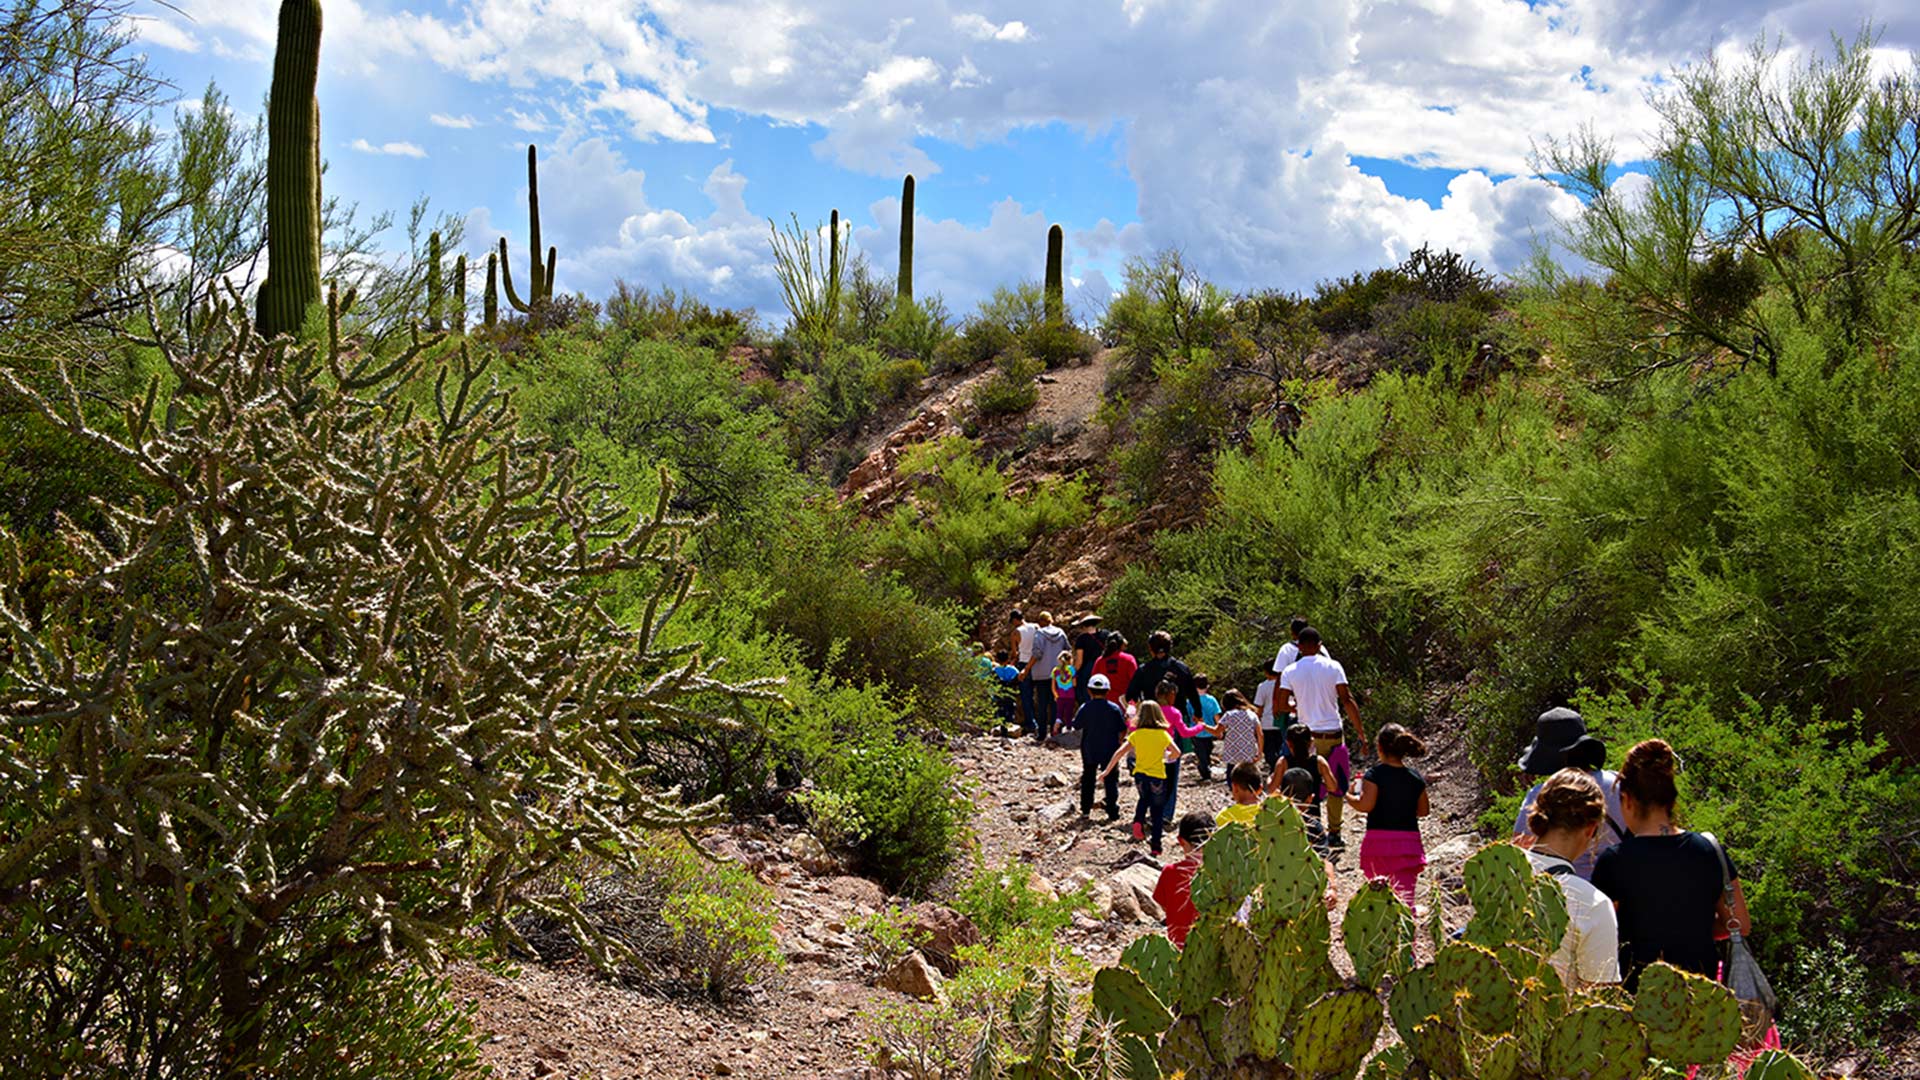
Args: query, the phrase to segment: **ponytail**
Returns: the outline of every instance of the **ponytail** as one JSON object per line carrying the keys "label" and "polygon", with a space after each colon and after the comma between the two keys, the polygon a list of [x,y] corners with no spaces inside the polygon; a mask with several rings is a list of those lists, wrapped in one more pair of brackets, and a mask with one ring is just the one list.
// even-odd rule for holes
{"label": "ponytail", "polygon": [[1388,723],[1380,732],[1377,739],[1378,750],[1382,755],[1400,758],[1416,758],[1422,756],[1427,752],[1425,742],[1398,723]]}

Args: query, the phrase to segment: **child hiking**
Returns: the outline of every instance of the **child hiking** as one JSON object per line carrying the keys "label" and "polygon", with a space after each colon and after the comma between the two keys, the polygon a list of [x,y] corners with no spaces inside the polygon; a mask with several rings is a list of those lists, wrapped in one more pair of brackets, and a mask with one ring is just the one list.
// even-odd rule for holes
{"label": "child hiking", "polygon": [[1134,760],[1134,777],[1138,798],[1132,829],[1135,839],[1149,838],[1149,852],[1157,858],[1162,852],[1162,838],[1164,829],[1168,765],[1179,761],[1182,754],[1164,727],[1160,707],[1150,701],[1140,707],[1138,725],[1127,737],[1100,775],[1102,780],[1113,774],[1130,753]]}
{"label": "child hiking", "polygon": [[1251,761],[1243,761],[1230,768],[1228,776],[1231,802],[1215,814],[1214,823],[1218,826],[1233,824],[1253,825],[1259,811],[1262,797],[1262,784],[1259,766]]}
{"label": "child hiking", "polygon": [[1199,732],[1193,736],[1192,746],[1201,780],[1205,782],[1212,782],[1212,753],[1214,744],[1215,726],[1222,710],[1219,702],[1210,692],[1210,678],[1204,674],[1196,674],[1193,679],[1193,685],[1197,694],[1200,710],[1199,718],[1187,717],[1199,725]]}
{"label": "child hiking", "polygon": [[1246,697],[1238,690],[1229,689],[1223,693],[1221,704],[1224,710],[1214,724],[1212,730],[1218,741],[1218,747],[1222,763],[1228,775],[1230,787],[1233,770],[1241,763],[1264,761],[1264,737],[1259,717],[1248,708]]}
{"label": "child hiking", "polygon": [[1381,762],[1371,767],[1360,781],[1360,794],[1345,796],[1345,801],[1355,810],[1366,815],[1366,834],[1362,842],[1360,863],[1363,875],[1388,879],[1397,894],[1411,908],[1415,908],[1415,886],[1427,862],[1418,820],[1430,812],[1425,776],[1404,764],[1405,759],[1422,756],[1426,751],[1425,743],[1399,724],[1388,724],[1378,733],[1377,748]]}
{"label": "child hiking", "polygon": [[1197,919],[1197,911],[1191,900],[1191,880],[1202,863],[1201,849],[1212,833],[1214,825],[1204,813],[1196,811],[1188,814],[1177,823],[1176,841],[1183,858],[1161,870],[1152,896],[1164,913],[1168,936],[1176,946],[1183,947],[1192,926]]}

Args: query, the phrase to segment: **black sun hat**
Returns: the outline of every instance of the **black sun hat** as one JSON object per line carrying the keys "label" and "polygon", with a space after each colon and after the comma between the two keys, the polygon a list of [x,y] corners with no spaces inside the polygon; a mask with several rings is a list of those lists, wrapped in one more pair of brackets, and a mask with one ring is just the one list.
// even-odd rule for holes
{"label": "black sun hat", "polygon": [[1584,722],[1577,711],[1560,706],[1542,713],[1536,721],[1536,736],[1518,763],[1518,767],[1524,772],[1539,776],[1550,775],[1565,766],[1566,751],[1587,734]]}

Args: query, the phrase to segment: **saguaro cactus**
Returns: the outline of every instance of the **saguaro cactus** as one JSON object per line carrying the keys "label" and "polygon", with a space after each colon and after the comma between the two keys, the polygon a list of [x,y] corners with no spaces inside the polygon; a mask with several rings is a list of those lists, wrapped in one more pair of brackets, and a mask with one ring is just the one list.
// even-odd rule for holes
{"label": "saguaro cactus", "polygon": [[444,281],[441,268],[442,260],[442,241],[439,233],[435,231],[429,234],[428,243],[426,290],[426,313],[430,331],[438,333],[444,329],[443,311]]}
{"label": "saguaro cactus", "polygon": [[509,302],[516,311],[529,314],[552,299],[557,262],[557,250],[548,246],[544,267],[541,258],[541,230],[537,165],[537,147],[530,144],[527,152],[529,221],[530,227],[530,280],[528,297],[523,300],[513,285],[509,263],[508,242],[503,236],[499,242],[499,274]]}
{"label": "saguaro cactus", "polygon": [[467,257],[463,254],[456,257],[454,272],[454,294],[453,325],[456,334],[465,335],[468,315],[467,304]]}
{"label": "saguaro cactus", "polygon": [[497,256],[490,252],[487,259],[487,277],[483,303],[483,324],[489,330],[496,329],[498,318]]}
{"label": "saguaro cactus", "polygon": [[911,302],[913,298],[913,230],[916,181],[912,174],[908,174],[903,181],[899,238],[899,251],[897,281],[897,295],[902,302]]}
{"label": "saguaro cactus", "polygon": [[1065,322],[1063,272],[1064,246],[1064,232],[1060,224],[1053,224],[1049,230],[1045,282],[1045,303],[1046,317],[1049,323],[1058,326]]}
{"label": "saguaro cactus", "polygon": [[319,112],[316,95],[322,27],[321,0],[283,0],[280,8],[277,45],[269,97],[267,234],[269,247],[268,273],[259,291],[256,324],[259,334],[268,337],[298,331],[307,310],[321,298],[321,176],[319,138]]}

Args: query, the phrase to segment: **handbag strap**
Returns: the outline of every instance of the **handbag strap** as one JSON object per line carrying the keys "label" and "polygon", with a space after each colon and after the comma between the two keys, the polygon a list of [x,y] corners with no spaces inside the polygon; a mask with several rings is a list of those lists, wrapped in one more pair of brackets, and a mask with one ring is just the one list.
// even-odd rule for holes
{"label": "handbag strap", "polygon": [[1723,844],[1710,832],[1699,833],[1710,842],[1714,848],[1722,873],[1722,890],[1723,898],[1729,912],[1727,927],[1730,941],[1737,942],[1741,939],[1737,916],[1734,915],[1734,894],[1735,880],[1733,876],[1730,858]]}

